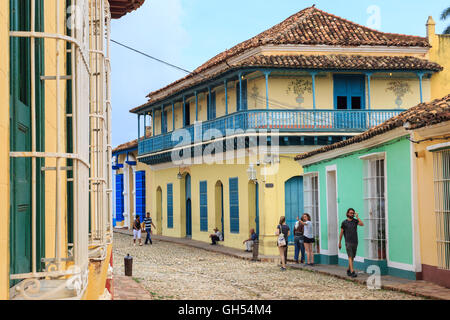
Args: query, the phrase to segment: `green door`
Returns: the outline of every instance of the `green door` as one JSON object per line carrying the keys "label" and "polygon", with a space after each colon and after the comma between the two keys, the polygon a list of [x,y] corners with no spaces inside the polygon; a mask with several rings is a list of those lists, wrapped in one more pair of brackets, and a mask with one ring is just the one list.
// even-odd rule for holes
{"label": "green door", "polygon": [[[28,158],[10,158],[10,274],[27,273],[32,270],[32,253],[31,249],[32,223],[32,191],[31,187],[32,173],[32,160]],[[30,39],[13,37],[10,41],[10,65],[11,69],[10,84],[10,152],[31,152],[31,106]],[[43,108],[43,88],[39,78],[43,68],[43,40],[36,40],[36,76],[36,107],[36,144],[37,150],[43,150],[43,129],[44,125]],[[36,231],[37,247],[37,260],[38,272],[41,268],[39,261],[43,254],[44,241],[43,220],[44,191],[43,187],[44,179],[40,169],[44,162],[39,158],[36,162],[36,189],[37,227]],[[10,0],[11,24],[11,30],[18,31],[30,30],[30,5],[29,1]],[[41,14],[37,14],[36,26],[40,28],[42,24],[42,2],[37,0],[36,12]],[[13,285],[18,281],[11,281],[9,285]]]}

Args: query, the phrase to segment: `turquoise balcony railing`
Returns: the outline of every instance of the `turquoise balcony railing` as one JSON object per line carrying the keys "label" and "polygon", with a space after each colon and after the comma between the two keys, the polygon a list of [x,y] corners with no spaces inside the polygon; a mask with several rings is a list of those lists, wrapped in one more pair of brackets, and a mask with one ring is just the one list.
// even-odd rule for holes
{"label": "turquoise balcony railing", "polygon": [[[287,132],[330,132],[354,133],[363,132],[386,121],[402,112],[404,110],[248,110],[238,112],[225,116],[193,125],[168,133],[145,139],[140,140],[139,145],[139,155],[143,155],[171,149],[177,146],[189,145],[194,142],[206,141],[223,136],[231,135],[234,130],[243,130],[244,132],[248,130],[259,130]],[[209,130],[214,129],[214,133]]]}

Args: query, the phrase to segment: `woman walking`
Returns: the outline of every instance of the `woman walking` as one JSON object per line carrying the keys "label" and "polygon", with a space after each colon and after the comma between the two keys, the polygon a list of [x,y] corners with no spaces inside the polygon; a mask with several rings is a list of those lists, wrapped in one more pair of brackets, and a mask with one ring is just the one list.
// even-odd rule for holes
{"label": "woman walking", "polygon": [[[288,237],[290,233],[290,228],[286,224],[285,218],[283,215],[280,219],[279,224],[277,227],[276,235],[279,236],[278,239],[277,243],[281,260],[281,270],[284,271],[286,270],[286,256],[288,241]],[[280,237],[281,233],[283,235]]]}
{"label": "woman walking", "polygon": [[305,250],[307,255],[307,259],[308,265],[313,266],[314,264],[314,256],[313,249],[312,247],[314,242],[315,242],[313,234],[313,225],[311,221],[311,217],[308,213],[304,213],[301,220],[300,219],[300,223],[304,225],[304,242]]}

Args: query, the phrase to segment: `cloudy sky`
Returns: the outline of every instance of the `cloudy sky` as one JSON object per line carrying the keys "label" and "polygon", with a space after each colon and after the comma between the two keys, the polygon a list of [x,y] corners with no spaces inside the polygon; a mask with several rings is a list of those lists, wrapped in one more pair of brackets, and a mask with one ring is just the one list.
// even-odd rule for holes
{"label": "cloudy sky", "polygon": [[[369,26],[387,32],[426,36],[425,26],[428,16],[432,15],[437,24],[437,32],[442,32],[450,21],[444,22],[439,20],[441,12],[450,4],[447,0],[284,0],[147,0],[140,9],[112,23],[112,39],[191,71],[217,54],[267,29],[299,11],[314,4],[320,9],[363,25]],[[183,72],[169,67],[112,43],[111,45],[112,65],[113,146],[135,139],[137,135],[137,118],[129,110],[146,102],[146,95],[184,76]]]}

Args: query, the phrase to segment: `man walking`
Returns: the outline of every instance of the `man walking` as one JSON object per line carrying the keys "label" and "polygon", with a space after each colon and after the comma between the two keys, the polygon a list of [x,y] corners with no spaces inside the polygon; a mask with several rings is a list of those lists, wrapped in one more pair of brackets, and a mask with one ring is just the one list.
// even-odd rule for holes
{"label": "man walking", "polygon": [[146,213],[146,218],[144,218],[144,225],[146,232],[147,235],[146,236],[145,245],[149,244],[148,243],[149,240],[151,245],[152,245],[151,232],[151,226],[153,225],[154,228],[156,228],[152,221],[152,219],[149,212]]}
{"label": "man walking", "polygon": [[347,219],[342,222],[341,227],[341,231],[339,241],[339,249],[341,249],[341,245],[342,237],[345,236],[345,242],[349,263],[349,268],[347,271],[347,275],[356,279],[357,275],[354,270],[354,259],[356,255],[358,243],[357,226],[364,226],[364,224],[357,214],[353,208],[349,208],[347,212]]}

